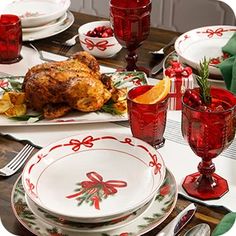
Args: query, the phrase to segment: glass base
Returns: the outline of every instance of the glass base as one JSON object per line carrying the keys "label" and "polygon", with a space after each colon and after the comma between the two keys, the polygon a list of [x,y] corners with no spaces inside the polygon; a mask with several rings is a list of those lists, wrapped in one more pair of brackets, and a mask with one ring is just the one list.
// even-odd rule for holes
{"label": "glass base", "polygon": [[12,64],[20,61],[23,57],[20,55],[18,57],[11,60],[9,60],[3,61],[5,60],[0,60],[0,64]]}
{"label": "glass base", "polygon": [[198,172],[190,175],[186,176],[183,182],[182,186],[187,193],[191,196],[195,198],[203,200],[218,199],[220,198],[229,191],[228,185],[226,180],[218,175],[214,173],[212,177],[214,180],[215,185],[205,184],[205,183],[200,186],[201,183],[198,181],[199,179],[202,175]]}

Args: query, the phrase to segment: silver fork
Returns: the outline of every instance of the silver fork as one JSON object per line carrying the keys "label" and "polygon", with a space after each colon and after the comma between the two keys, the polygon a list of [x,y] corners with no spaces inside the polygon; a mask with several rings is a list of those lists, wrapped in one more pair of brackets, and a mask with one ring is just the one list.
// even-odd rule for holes
{"label": "silver fork", "polygon": [[77,34],[75,35],[69,39],[62,43],[60,44],[62,45],[59,51],[59,54],[63,54],[67,53],[70,49],[72,47],[76,44],[76,38],[77,38],[79,34]]}
{"label": "silver fork", "polygon": [[26,144],[16,156],[7,164],[2,168],[0,170],[0,175],[3,176],[10,176],[14,174],[25,162],[30,155],[34,148],[34,147],[28,144]]}
{"label": "silver fork", "polygon": [[30,43],[29,45],[36,51],[39,56],[40,59],[44,61],[52,62],[54,61],[43,56],[42,51],[38,50],[38,48],[37,48],[32,44]]}

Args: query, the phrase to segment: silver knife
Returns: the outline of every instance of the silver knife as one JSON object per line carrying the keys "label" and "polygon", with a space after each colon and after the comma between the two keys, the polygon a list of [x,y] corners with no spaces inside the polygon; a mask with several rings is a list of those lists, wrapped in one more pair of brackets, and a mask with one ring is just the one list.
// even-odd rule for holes
{"label": "silver knife", "polygon": [[151,77],[155,75],[160,72],[163,68],[163,65],[165,58],[163,58],[160,63],[153,67],[150,72],[149,75]]}
{"label": "silver knife", "polygon": [[177,235],[180,231],[190,220],[194,215],[196,211],[196,207],[193,203],[189,205],[182,211],[168,224],[155,236],[173,236]]}

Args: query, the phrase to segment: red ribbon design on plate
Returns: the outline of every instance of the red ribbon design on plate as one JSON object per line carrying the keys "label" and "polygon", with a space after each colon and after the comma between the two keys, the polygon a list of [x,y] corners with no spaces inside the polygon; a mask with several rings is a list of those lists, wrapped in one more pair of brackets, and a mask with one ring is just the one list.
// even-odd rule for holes
{"label": "red ribbon design on plate", "polygon": [[78,151],[80,149],[81,145],[85,145],[84,146],[89,148],[93,147],[93,143],[92,142],[97,140],[98,139],[94,139],[92,136],[89,136],[85,137],[82,141],[75,139],[71,139],[68,144],[65,144],[65,146],[73,146],[72,150],[74,151]]}
{"label": "red ribbon design on plate", "polygon": [[171,78],[175,78],[175,82],[174,80],[175,86],[175,92],[174,94],[170,94],[170,96],[175,97],[176,97],[176,110],[180,110],[182,108],[181,99],[183,91],[182,91],[183,89],[182,88],[183,78],[188,78],[192,73],[192,69],[189,67],[187,67],[183,68],[179,62],[172,62],[170,67],[165,70],[165,75]]}
{"label": "red ribbon design on plate", "polygon": [[223,36],[224,29],[223,28],[219,28],[215,30],[215,31],[211,29],[207,29],[206,32],[207,34],[208,32],[208,37],[211,38],[215,35],[214,34],[220,37]]}
{"label": "red ribbon design on plate", "polygon": [[[105,199],[108,195],[112,195],[118,192],[116,188],[126,187],[127,185],[128,184],[124,181],[116,180],[103,181],[103,177],[97,173],[95,172],[90,172],[86,174],[86,175],[90,181],[84,181],[80,183],[82,190],[74,194],[72,194],[65,197],[71,199],[77,197],[83,194],[86,194],[92,197],[90,198],[93,203],[93,204],[96,209],[100,209],[99,204],[101,195],[105,197]],[[101,192],[100,193],[100,194],[97,193]]]}
{"label": "red ribbon design on plate", "polygon": [[91,40],[87,38],[86,37],[84,41],[81,40],[81,43],[85,44],[89,50],[93,50],[95,48],[99,49],[100,51],[104,51],[109,47],[116,45],[114,44],[107,44],[110,43],[106,40],[103,40],[96,43],[95,43]]}
{"label": "red ribbon design on plate", "polygon": [[162,166],[160,162],[159,164],[156,154],[152,155],[154,156],[150,156],[152,157],[152,161],[149,162],[149,166],[151,167],[155,167],[154,172],[155,175],[159,172]]}
{"label": "red ribbon design on plate", "polygon": [[29,188],[29,192],[36,198],[37,198],[37,196],[34,192],[33,189],[34,191],[35,185],[32,183],[31,183],[29,178],[27,178],[26,181],[26,183]]}
{"label": "red ribbon design on plate", "polygon": [[0,80],[0,87],[3,88],[7,87],[9,83],[7,82],[9,81]]}

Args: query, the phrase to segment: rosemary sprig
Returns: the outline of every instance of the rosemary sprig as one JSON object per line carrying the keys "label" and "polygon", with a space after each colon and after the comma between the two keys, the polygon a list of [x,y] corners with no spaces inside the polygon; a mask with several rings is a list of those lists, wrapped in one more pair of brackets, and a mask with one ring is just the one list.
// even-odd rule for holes
{"label": "rosemary sprig", "polygon": [[199,76],[197,76],[196,81],[197,79],[197,83],[200,89],[200,95],[202,102],[206,105],[212,104],[211,103],[210,85],[210,84],[208,80],[209,76],[209,65],[210,61],[206,60],[205,56],[202,62],[200,62],[200,65]]}

